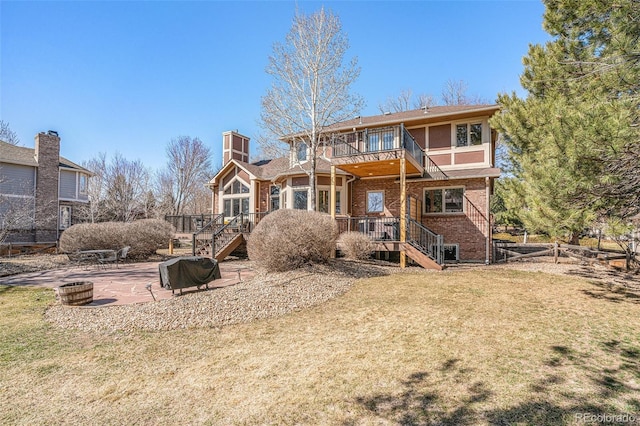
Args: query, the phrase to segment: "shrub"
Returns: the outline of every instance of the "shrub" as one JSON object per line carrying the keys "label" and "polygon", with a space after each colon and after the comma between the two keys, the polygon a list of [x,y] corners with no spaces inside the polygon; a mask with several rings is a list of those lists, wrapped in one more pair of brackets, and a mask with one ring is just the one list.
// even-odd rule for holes
{"label": "shrub", "polygon": [[143,219],[127,224],[127,245],[132,247],[130,251],[133,257],[147,257],[154,254],[157,249],[168,247],[170,239],[173,238],[175,231],[171,224],[161,219]]}
{"label": "shrub", "polygon": [[73,252],[81,250],[102,249],[120,249],[124,240],[124,223],[110,222],[102,222],[93,224],[89,223],[73,225],[64,231],[60,238],[60,248],[65,252]]}
{"label": "shrub", "polygon": [[296,269],[311,263],[326,263],[335,247],[337,228],[335,222],[329,215],[317,212],[300,210],[282,209],[268,215],[260,221],[250,236],[247,245],[248,256],[267,271],[286,271]]}
{"label": "shrub", "polygon": [[145,219],[129,223],[117,222],[107,222],[91,224],[78,224],[70,227],[62,233],[60,240],[60,248],[65,252],[74,252],[79,250],[102,249],[119,249],[125,246],[131,246],[128,256],[142,258],[152,255],[159,248],[167,247],[170,239],[174,236],[174,230],[171,224],[159,219]]}
{"label": "shrub", "polygon": [[372,239],[368,235],[358,232],[346,232],[341,234],[339,239],[341,250],[347,259],[363,260],[369,258],[374,250],[375,246]]}

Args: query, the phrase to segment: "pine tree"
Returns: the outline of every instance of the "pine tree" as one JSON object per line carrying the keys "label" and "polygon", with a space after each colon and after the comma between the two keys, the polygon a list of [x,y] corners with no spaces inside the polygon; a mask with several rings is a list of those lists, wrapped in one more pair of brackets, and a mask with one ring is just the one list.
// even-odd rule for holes
{"label": "pine tree", "polygon": [[[595,219],[603,215],[616,216],[628,215],[634,208],[621,209],[619,197],[612,196],[626,180],[624,173],[638,172],[638,162],[629,162],[628,154],[640,141],[638,126],[638,85],[640,81],[640,2],[636,0],[620,0],[615,5],[603,0],[547,0],[544,25],[554,39],[544,45],[532,45],[523,61],[525,66],[520,82],[529,94],[524,100],[514,95],[500,94],[498,100],[504,110],[492,120],[492,125],[503,133],[514,178],[509,187],[517,196],[505,197],[506,208],[516,212],[529,231],[540,231],[576,244],[578,234]],[[613,173],[611,168],[624,169],[623,173]]]}

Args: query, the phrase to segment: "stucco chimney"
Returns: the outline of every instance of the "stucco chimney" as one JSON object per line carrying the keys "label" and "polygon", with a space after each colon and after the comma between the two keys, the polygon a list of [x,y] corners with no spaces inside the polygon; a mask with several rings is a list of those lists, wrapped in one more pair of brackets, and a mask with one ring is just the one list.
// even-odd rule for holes
{"label": "stucco chimney", "polygon": [[60,151],[60,139],[57,132],[51,131],[38,133],[35,137],[35,159],[38,164],[36,175],[36,193],[35,212],[36,242],[56,242],[58,234],[58,195],[59,173]]}
{"label": "stucco chimney", "polygon": [[249,163],[249,145],[250,139],[247,137],[240,134],[236,131],[231,131],[223,132],[223,166],[227,164],[232,159],[233,159]]}

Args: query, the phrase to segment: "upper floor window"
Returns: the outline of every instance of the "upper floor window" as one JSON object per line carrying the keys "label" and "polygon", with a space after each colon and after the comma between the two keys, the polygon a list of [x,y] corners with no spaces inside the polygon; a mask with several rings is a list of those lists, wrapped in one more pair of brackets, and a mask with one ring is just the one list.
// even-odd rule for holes
{"label": "upper floor window", "polygon": [[238,194],[242,194],[249,193],[249,188],[238,180],[236,179],[224,189],[224,193],[225,195]]}
{"label": "upper floor window", "polygon": [[465,123],[463,124],[456,124],[456,146],[461,147],[477,145],[482,145],[482,123]]}
{"label": "upper floor window", "polygon": [[297,160],[301,162],[307,160],[307,144],[303,142],[299,142],[297,146]]}
{"label": "upper floor window", "polygon": [[81,173],[80,175],[79,173],[79,193],[85,195],[87,194],[87,175]]}
{"label": "upper floor window", "polygon": [[383,212],[384,206],[384,191],[367,191],[367,213],[379,213]]}
{"label": "upper floor window", "polygon": [[390,150],[394,149],[394,136],[393,131],[388,131],[383,133],[383,149],[386,150]]}
{"label": "upper floor window", "polygon": [[379,149],[379,134],[377,133],[372,133],[367,136],[368,140],[368,151],[372,152],[374,151],[378,151]]}
{"label": "upper floor window", "polygon": [[424,203],[425,213],[459,213],[463,212],[463,206],[464,188],[439,188],[437,189],[425,189],[424,194]]}

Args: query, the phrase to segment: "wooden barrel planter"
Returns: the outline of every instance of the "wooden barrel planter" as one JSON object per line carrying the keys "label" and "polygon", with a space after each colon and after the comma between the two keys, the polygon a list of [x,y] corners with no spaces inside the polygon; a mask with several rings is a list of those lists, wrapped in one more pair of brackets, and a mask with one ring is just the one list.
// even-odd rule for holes
{"label": "wooden barrel planter", "polygon": [[93,302],[93,283],[84,281],[85,282],[76,282],[60,285],[58,288],[58,292],[62,304],[65,305],[78,306],[87,304]]}

